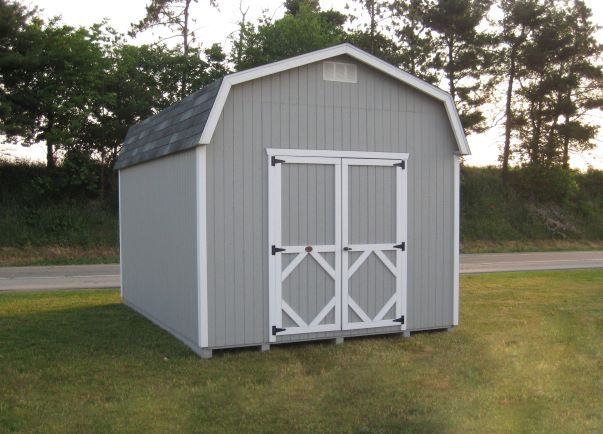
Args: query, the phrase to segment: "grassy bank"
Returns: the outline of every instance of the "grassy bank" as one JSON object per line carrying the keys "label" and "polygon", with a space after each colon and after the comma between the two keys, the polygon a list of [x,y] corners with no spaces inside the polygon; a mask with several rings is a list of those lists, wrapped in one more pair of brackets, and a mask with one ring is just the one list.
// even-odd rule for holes
{"label": "grassy bank", "polygon": [[407,339],[395,336],[349,340],[340,347],[327,343],[275,346],[268,354],[249,349],[217,353],[212,360],[200,360],[176,340],[121,304],[117,290],[0,294],[0,432],[146,432],[424,432],[602,432],[603,426],[603,364],[603,270],[462,276],[461,325],[452,332],[418,333]]}
{"label": "grassy bank", "polygon": [[52,170],[36,164],[0,162],[0,266],[94,263],[118,262],[118,226],[116,193],[112,187],[101,195],[99,168],[92,163],[76,159]]}
{"label": "grassy bank", "polygon": [[461,173],[461,240],[463,248],[481,243],[485,246],[492,245],[495,251],[506,245],[513,245],[515,249],[521,249],[521,244],[546,247],[555,250],[566,245],[587,246],[591,243],[597,245],[603,243],[603,171],[590,171],[586,173],[571,173],[568,179],[547,181],[536,179],[532,173],[525,169],[516,169],[511,171],[507,186],[503,185],[500,170],[496,168],[486,168],[464,167]]}

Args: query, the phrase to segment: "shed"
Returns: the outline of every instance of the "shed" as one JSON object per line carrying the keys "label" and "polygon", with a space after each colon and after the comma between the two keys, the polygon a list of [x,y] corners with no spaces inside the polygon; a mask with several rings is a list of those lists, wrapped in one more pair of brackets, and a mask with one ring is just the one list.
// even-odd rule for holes
{"label": "shed", "polygon": [[181,340],[201,356],[210,358],[214,349],[249,346],[269,348],[270,344],[325,339],[341,342],[345,337],[451,328],[459,323],[459,156],[470,153],[451,95],[349,44],[343,44],[226,76],[130,129],[115,168],[119,171],[121,286],[123,302]]}

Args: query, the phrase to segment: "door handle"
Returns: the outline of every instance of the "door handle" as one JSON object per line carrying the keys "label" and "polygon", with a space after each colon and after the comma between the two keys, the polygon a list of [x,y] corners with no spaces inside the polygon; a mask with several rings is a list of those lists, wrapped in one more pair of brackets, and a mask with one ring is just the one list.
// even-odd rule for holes
{"label": "door handle", "polygon": [[342,249],[345,251],[351,251],[352,249],[351,247],[347,247],[347,246]]}

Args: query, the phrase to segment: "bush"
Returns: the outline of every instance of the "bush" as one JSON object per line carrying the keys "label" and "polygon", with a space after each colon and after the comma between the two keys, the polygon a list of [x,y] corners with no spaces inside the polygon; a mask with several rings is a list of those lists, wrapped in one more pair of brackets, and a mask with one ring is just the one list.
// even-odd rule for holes
{"label": "bush", "polygon": [[0,161],[0,246],[10,247],[56,245],[61,246],[118,246],[118,231],[116,195],[110,195],[111,201],[100,201],[99,196],[99,165],[81,153],[69,152],[60,167],[49,169],[42,165],[29,162],[14,162]]}

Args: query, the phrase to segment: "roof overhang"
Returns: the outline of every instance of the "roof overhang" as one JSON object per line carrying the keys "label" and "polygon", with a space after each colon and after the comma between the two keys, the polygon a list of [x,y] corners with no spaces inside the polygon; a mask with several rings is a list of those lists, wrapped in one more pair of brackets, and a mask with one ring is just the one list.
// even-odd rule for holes
{"label": "roof overhang", "polygon": [[341,55],[347,55],[380,71],[442,102],[444,106],[453,131],[460,155],[467,155],[471,153],[457,110],[450,94],[348,43],[334,46],[291,58],[228,75],[224,77],[200,139],[199,144],[209,144],[212,138],[225,103],[232,86],[242,83],[287,70]]}

